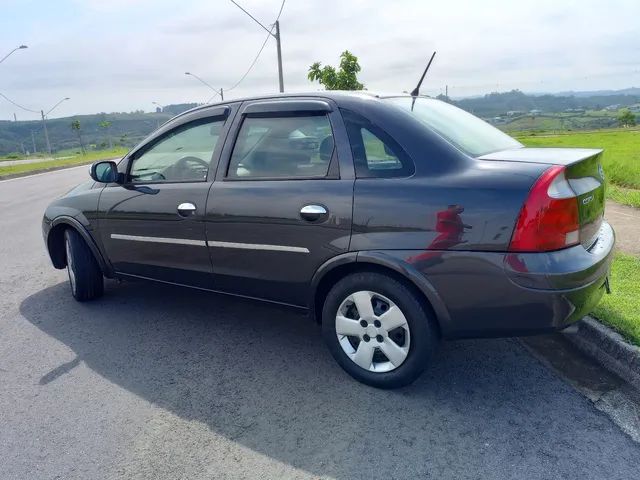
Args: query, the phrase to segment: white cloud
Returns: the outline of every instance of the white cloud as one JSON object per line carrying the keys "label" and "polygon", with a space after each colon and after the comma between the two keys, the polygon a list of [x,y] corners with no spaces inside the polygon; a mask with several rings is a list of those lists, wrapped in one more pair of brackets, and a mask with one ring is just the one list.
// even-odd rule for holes
{"label": "white cloud", "polygon": [[[362,0],[355,1],[329,0],[311,2],[288,0],[281,21],[286,90],[314,90],[319,87],[306,81],[306,70],[313,61],[335,64],[341,51],[348,48],[360,58],[363,82],[372,90],[397,91],[412,89],[432,50],[439,51],[424,88],[428,93],[439,93],[447,84],[452,95],[470,95],[497,89],[519,88],[530,91],[552,91],[572,89],[619,88],[640,84],[640,71],[637,65],[640,4],[636,1],[601,2],[597,1],[472,1],[450,0],[446,2]],[[212,96],[206,87],[183,74],[188,69],[218,88],[233,85],[246,70],[267,34],[227,0],[139,1],[66,1],[38,9],[27,2],[8,2],[9,16],[0,20],[0,43],[7,52],[14,44],[27,43],[30,49],[18,52],[0,66],[0,91],[35,110],[52,105],[63,96],[73,97],[56,111],[57,115],[152,108],[151,102],[170,103],[203,100]],[[271,39],[249,77],[228,98],[277,90],[276,45]],[[281,0],[245,0],[242,4],[266,25],[273,21]],[[16,108],[0,100],[0,118],[11,118]],[[33,118],[33,114],[17,111],[19,118]]]}

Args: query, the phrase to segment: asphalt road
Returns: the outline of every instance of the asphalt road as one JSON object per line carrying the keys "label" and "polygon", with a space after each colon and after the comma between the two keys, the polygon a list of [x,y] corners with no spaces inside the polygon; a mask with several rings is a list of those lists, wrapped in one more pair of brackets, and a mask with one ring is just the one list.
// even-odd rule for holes
{"label": "asphalt road", "polygon": [[347,479],[369,478],[630,479],[639,477],[640,447],[590,401],[531,356],[516,340],[463,341],[444,344],[431,367],[415,385],[398,391],[379,391],[354,382],[335,364],[321,342],[319,328],[295,312],[201,292],[142,283],[107,283],[104,299],[83,305],[72,300],[64,272],[52,269],[44,249],[39,224],[46,203],[86,177],[86,166],[36,176],[0,182],[0,284],[0,479],[76,479],[324,478]]}

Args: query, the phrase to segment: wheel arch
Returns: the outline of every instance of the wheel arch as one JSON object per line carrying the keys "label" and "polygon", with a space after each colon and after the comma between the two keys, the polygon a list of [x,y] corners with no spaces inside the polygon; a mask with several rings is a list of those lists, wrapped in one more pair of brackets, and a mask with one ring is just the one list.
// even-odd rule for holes
{"label": "wheel arch", "polygon": [[94,240],[84,226],[76,219],[72,217],[63,216],[59,216],[52,221],[50,229],[47,236],[47,249],[54,267],[58,269],[62,269],[66,267],[67,263],[64,242],[64,234],[65,230],[71,228],[77,231],[85,241],[96,260],[103,274],[109,278],[113,276],[111,267],[105,260]]}
{"label": "wheel arch", "polygon": [[332,285],[348,274],[367,271],[372,271],[388,275],[412,289],[423,303],[425,307],[429,309],[435,318],[440,336],[445,335],[450,321],[449,313],[444,303],[431,283],[422,275],[410,265],[386,254],[378,251],[362,251],[358,252],[350,252],[330,259],[317,270],[312,280],[311,297],[308,302],[311,316],[317,323],[321,323],[322,305]]}

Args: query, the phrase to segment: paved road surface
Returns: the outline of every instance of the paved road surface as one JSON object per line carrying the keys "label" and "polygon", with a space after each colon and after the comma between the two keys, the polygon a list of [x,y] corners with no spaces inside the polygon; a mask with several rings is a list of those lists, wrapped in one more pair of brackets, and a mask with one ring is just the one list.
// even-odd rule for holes
{"label": "paved road surface", "polygon": [[616,247],[624,252],[640,256],[640,209],[616,203],[611,201],[607,201],[606,208],[606,216],[608,221],[613,225],[616,232]]}
{"label": "paved road surface", "polygon": [[52,270],[43,248],[40,230],[41,213],[49,201],[86,177],[86,167],[0,182],[1,227],[0,235],[0,478],[76,479],[323,478],[348,479],[369,478],[630,479],[639,477],[640,448],[589,401],[528,354],[516,340],[463,341],[443,345],[433,366],[414,386],[398,391],[380,391],[355,383],[336,366],[323,346],[316,326],[290,311],[184,289],[140,283],[108,283],[103,300],[81,305],[71,300],[64,272]]}

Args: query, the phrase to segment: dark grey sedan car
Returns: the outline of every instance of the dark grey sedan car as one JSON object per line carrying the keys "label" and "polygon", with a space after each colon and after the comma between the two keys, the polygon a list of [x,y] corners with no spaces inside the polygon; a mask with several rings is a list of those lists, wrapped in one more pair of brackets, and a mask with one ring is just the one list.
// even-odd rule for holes
{"label": "dark grey sedan car", "polygon": [[49,205],[43,219],[44,239],[54,266],[68,270],[72,294],[79,301],[95,299],[103,294],[103,277],[125,279],[140,278],[305,308],[322,327],[323,335],[336,361],[354,378],[376,387],[391,388],[409,384],[422,372],[440,339],[524,335],[565,328],[592,310],[606,289],[615,234],[604,220],[604,180],[600,150],[584,149],[527,148],[483,121],[447,103],[425,97],[381,96],[365,93],[321,92],[256,98],[199,107],[171,119],[118,162],[98,162],[91,167],[91,180]]}

